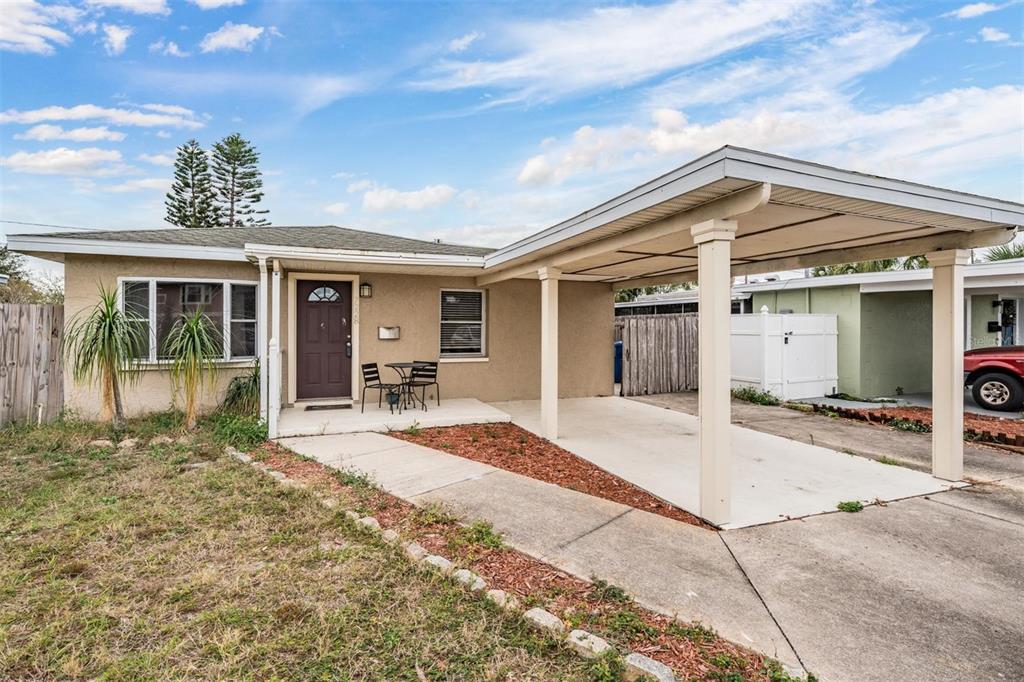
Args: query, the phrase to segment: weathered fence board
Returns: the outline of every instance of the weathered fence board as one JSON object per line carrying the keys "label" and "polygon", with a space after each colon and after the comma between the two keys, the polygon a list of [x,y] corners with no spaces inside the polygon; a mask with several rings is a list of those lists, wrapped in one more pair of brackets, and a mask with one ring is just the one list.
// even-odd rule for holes
{"label": "weathered fence board", "polygon": [[64,324],[63,306],[27,304],[0,304],[0,426],[19,421],[51,420],[57,417],[63,408],[63,371],[62,348]]}
{"label": "weathered fence board", "polygon": [[693,313],[675,314],[623,316],[615,319],[616,335],[623,343],[622,382],[622,395],[641,395],[698,389],[698,354],[697,315]]}

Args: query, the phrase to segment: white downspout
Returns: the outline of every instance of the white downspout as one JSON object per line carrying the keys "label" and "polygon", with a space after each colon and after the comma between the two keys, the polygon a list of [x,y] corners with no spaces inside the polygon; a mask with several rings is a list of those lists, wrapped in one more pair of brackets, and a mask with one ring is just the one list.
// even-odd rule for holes
{"label": "white downspout", "polygon": [[269,353],[270,359],[268,389],[269,389],[268,414],[268,438],[276,438],[278,434],[278,423],[281,401],[281,364],[280,341],[280,262],[275,260],[273,265],[271,307],[271,338],[269,344]]}
{"label": "white downspout", "polygon": [[269,365],[268,356],[268,294],[267,290],[268,282],[265,257],[259,257],[257,263],[259,271],[257,328],[258,334],[258,357],[260,365],[260,383],[259,412],[261,420],[266,421],[268,410],[268,369]]}

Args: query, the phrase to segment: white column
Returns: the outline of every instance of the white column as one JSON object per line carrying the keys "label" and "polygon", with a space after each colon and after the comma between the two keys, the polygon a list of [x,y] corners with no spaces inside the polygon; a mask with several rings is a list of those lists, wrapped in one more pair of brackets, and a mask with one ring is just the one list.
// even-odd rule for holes
{"label": "white column", "polygon": [[271,323],[269,349],[270,363],[268,377],[268,434],[271,439],[278,435],[278,421],[280,410],[281,396],[280,309],[280,286],[281,274],[279,261],[275,260],[272,278]]}
{"label": "white column", "polygon": [[932,468],[934,476],[948,480],[960,480],[963,475],[963,405],[964,299],[963,266],[969,262],[970,254],[968,250],[955,249],[926,254],[933,269],[932,382],[933,433],[932,438]]}
{"label": "white column", "polygon": [[561,273],[558,269],[545,267],[537,270],[541,283],[541,415],[542,435],[549,440],[556,440],[558,435],[558,286]]}
{"label": "white column", "polygon": [[730,393],[731,375],[731,272],[730,253],[737,226],[735,220],[713,219],[691,226],[691,233],[698,248],[699,408],[700,515],[713,524],[721,525],[730,521],[731,513]]}
{"label": "white column", "polygon": [[260,364],[260,418],[266,421],[268,405],[268,322],[268,294],[267,290],[268,282],[265,258],[258,258],[258,266],[259,270],[257,327],[258,333],[258,356]]}

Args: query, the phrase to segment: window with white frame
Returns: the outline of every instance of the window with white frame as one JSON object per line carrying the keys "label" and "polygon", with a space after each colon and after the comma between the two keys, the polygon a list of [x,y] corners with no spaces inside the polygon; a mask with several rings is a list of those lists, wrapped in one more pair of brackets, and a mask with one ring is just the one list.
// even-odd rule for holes
{"label": "window with white frame", "polygon": [[481,357],[485,355],[486,347],[485,310],[485,296],[482,290],[445,289],[440,291],[440,349],[439,353],[441,357]]}
{"label": "window with white frame", "polygon": [[220,344],[219,358],[224,360],[253,358],[256,354],[256,285],[243,282],[204,280],[182,280],[158,278],[122,280],[122,304],[127,318],[144,330],[143,337],[148,340],[145,347],[139,349],[138,356],[155,362],[165,358],[163,350],[168,336],[180,317],[199,311],[206,315],[215,327]]}

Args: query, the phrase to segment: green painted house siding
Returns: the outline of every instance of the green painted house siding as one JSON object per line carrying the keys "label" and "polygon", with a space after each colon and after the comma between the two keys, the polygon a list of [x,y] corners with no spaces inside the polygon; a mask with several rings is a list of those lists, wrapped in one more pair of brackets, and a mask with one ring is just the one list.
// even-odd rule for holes
{"label": "green painted house siding", "polygon": [[988,295],[972,295],[971,302],[970,348],[977,348],[998,345],[998,335],[987,331],[987,322],[999,320],[993,304],[999,298],[994,294]]}
{"label": "green painted house siding", "polygon": [[861,395],[867,397],[892,396],[901,392],[910,393],[931,391],[931,291],[913,291],[869,294],[861,295]]}

